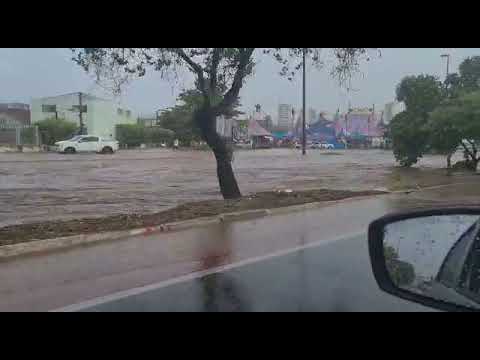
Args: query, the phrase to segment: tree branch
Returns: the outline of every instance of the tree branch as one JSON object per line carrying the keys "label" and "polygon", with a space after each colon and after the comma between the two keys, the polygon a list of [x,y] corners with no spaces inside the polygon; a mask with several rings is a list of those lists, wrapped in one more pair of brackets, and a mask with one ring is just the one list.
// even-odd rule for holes
{"label": "tree branch", "polygon": [[232,84],[230,88],[225,94],[222,100],[218,106],[214,107],[214,111],[216,115],[220,115],[229,108],[230,108],[237,99],[241,88],[243,84],[243,80],[246,75],[246,70],[248,65],[250,61],[255,48],[247,48],[245,49],[240,49],[240,57],[238,67],[235,73]]}
{"label": "tree branch", "polygon": [[175,53],[189,65],[193,72],[195,72],[197,76],[200,89],[205,99],[205,100],[209,101],[209,98],[207,90],[205,86],[205,80],[203,74],[204,70],[203,69],[200,65],[196,63],[186,54],[182,48],[174,48],[171,50]]}
{"label": "tree branch", "polygon": [[217,76],[218,68],[222,55],[224,49],[222,48],[216,48],[213,50],[211,66],[209,74],[210,78],[210,87],[209,87],[211,91],[215,91],[217,84]]}
{"label": "tree branch", "polygon": [[461,145],[462,145],[466,153],[473,159],[475,158],[474,155],[468,148],[463,141],[461,141]]}
{"label": "tree branch", "polygon": [[476,159],[478,151],[476,145],[475,146],[475,141],[473,141],[466,139],[467,142],[471,145],[473,152],[471,156],[472,156],[472,158]]}

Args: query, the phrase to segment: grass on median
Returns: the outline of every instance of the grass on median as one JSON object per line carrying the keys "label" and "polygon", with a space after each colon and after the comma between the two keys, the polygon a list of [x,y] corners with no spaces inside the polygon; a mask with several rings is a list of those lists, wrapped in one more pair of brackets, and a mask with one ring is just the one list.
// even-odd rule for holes
{"label": "grass on median", "polygon": [[125,230],[151,226],[203,217],[213,216],[221,214],[247,210],[273,208],[316,202],[329,201],[361,196],[383,194],[383,191],[358,191],[316,189],[312,190],[295,191],[290,193],[284,192],[261,192],[234,200],[208,200],[183,204],[171,209],[151,214],[126,214],[114,215],[98,218],[88,218],[71,220],[53,221],[6,226],[0,229],[0,246],[32,241],[90,233]]}

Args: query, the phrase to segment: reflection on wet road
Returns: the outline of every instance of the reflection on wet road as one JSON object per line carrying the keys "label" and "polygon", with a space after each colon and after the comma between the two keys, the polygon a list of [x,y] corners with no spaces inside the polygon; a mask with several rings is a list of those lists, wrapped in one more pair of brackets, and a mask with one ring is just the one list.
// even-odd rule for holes
{"label": "reflection on wet road", "polygon": [[[99,216],[129,212],[151,212],[163,210],[184,202],[215,198],[220,198],[216,176],[215,162],[210,152],[197,151],[146,150],[142,151],[121,151],[112,155],[83,154],[65,155],[51,153],[39,154],[0,154],[0,227],[7,224],[47,220]],[[422,169],[396,169],[392,152],[377,150],[358,150],[336,151],[331,155],[326,151],[309,151],[307,157],[302,157],[299,151],[291,149],[263,150],[237,152],[233,163],[242,191],[246,193],[269,190],[279,187],[287,187],[295,189],[323,188],[356,190],[363,189],[414,187],[426,184],[442,184],[461,181],[458,175],[446,177],[443,170],[445,159],[440,156],[425,156],[422,160]],[[407,171],[408,176],[401,175]]]}
{"label": "reflection on wet road", "polygon": [[89,307],[81,311],[220,311],[424,311],[428,309],[385,294],[378,289],[372,274],[368,257],[366,236],[362,235],[307,249],[301,250],[285,255],[264,260],[190,280],[110,301]]}

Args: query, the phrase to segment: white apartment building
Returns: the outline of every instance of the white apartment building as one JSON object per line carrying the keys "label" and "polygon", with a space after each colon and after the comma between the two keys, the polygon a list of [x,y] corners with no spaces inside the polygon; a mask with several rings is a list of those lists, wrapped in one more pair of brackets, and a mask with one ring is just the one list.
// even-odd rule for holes
{"label": "white apartment building", "polygon": [[278,108],[278,124],[277,124],[279,128],[283,128],[286,130],[291,130],[293,127],[293,125],[292,106],[288,104],[280,104]]}
{"label": "white apartment building", "polygon": [[61,118],[75,123],[80,127],[80,110],[82,110],[82,115],[83,123],[86,129],[86,133],[102,137],[116,137],[116,125],[121,124],[137,124],[137,118],[132,111],[121,106],[112,101],[100,98],[89,94],[76,92],[52,97],[35,98],[31,100],[31,124],[49,118]]}
{"label": "white apartment building", "polygon": [[399,113],[405,110],[405,104],[402,102],[394,101],[386,104],[385,105],[384,113],[383,118],[385,124],[389,124],[393,117]]}

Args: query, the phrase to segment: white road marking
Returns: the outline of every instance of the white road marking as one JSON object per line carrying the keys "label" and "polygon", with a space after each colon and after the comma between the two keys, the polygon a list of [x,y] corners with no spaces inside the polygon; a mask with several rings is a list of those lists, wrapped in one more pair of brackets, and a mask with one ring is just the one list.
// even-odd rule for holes
{"label": "white road marking", "polygon": [[73,312],[82,310],[112,301],[121,299],[159,289],[172,285],[192,280],[213,274],[241,267],[247,265],[290,254],[303,250],[346,239],[363,235],[367,235],[365,231],[352,233],[328,240],[320,240],[303,245],[277,251],[264,255],[250,258],[229,264],[216,267],[206,270],[196,272],[174,278],[149,285],[134,288],[89,300],[79,303],[66,306],[58,309],[52,310],[52,312]]}

